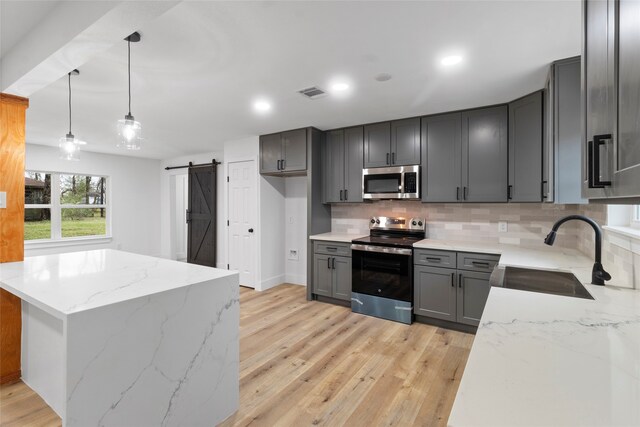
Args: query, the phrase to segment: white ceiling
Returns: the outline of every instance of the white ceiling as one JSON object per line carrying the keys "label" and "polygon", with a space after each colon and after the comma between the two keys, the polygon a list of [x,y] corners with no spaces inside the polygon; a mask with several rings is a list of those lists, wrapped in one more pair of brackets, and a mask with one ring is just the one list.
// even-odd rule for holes
{"label": "white ceiling", "polygon": [[[143,41],[132,46],[133,99],[132,114],[142,123],[145,140],[144,150],[134,154],[144,157],[163,158],[220,150],[224,141],[310,125],[324,129],[506,102],[543,87],[550,61],[580,54],[580,1],[548,1],[304,2],[183,2],[140,29]],[[127,154],[116,150],[116,122],[127,113],[126,82],[126,45],[125,41],[80,68],[81,75],[73,78],[74,134],[88,142],[87,150]],[[58,138],[66,133],[67,115],[66,77],[31,96],[27,122],[27,142],[56,146]],[[307,100],[296,92],[313,84],[326,88],[332,79],[342,76],[353,84],[350,96]],[[255,114],[250,105],[259,95],[273,101],[273,111],[263,115]],[[463,64],[443,70],[438,59],[452,52],[464,55]],[[380,73],[390,73],[394,78],[381,84],[373,78]]]}
{"label": "white ceiling", "polygon": [[0,57],[4,57],[6,53],[20,41],[28,32],[32,28],[48,15],[60,2],[56,0],[50,0],[40,1],[32,0],[28,1],[22,0],[0,0]]}

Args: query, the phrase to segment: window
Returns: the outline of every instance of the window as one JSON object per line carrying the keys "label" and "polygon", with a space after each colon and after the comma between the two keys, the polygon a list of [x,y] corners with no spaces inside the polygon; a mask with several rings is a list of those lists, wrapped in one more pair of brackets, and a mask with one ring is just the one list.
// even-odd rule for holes
{"label": "window", "polygon": [[25,241],[40,240],[61,240],[92,237],[103,237],[109,235],[108,208],[107,199],[108,177],[44,172],[26,171],[25,176]]}

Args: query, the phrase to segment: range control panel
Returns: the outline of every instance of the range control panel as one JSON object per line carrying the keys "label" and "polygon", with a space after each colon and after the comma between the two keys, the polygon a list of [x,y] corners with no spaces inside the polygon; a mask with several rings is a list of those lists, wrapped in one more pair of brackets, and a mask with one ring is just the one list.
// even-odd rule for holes
{"label": "range control panel", "polygon": [[426,220],[423,218],[413,218],[391,217],[379,216],[381,217],[371,217],[369,225],[369,229],[388,230],[407,230],[424,231],[426,228]]}

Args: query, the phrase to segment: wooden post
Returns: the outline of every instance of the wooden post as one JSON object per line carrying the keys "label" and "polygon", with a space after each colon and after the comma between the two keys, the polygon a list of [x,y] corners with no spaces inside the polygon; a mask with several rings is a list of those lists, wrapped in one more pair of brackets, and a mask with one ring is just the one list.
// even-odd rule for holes
{"label": "wooden post", "polygon": [[[25,159],[25,118],[28,105],[28,99],[6,94],[0,94],[0,191],[6,192],[7,205],[6,209],[0,209],[0,263],[22,261],[24,257],[24,181]],[[20,355],[21,349],[21,299],[0,288],[0,384],[14,382],[20,379],[21,375]]]}

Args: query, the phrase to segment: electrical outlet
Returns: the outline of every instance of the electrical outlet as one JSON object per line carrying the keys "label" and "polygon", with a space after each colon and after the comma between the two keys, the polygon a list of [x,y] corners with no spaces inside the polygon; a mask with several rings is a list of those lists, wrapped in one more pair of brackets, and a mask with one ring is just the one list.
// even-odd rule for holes
{"label": "electrical outlet", "polygon": [[499,221],[498,224],[498,232],[507,232],[508,230],[508,223],[505,221]]}
{"label": "electrical outlet", "polygon": [[289,260],[293,260],[296,261],[299,259],[298,250],[296,249],[289,249],[288,258]]}
{"label": "electrical outlet", "polygon": [[1,192],[0,193],[0,208],[6,208],[7,206],[6,193],[7,192],[3,191]]}

